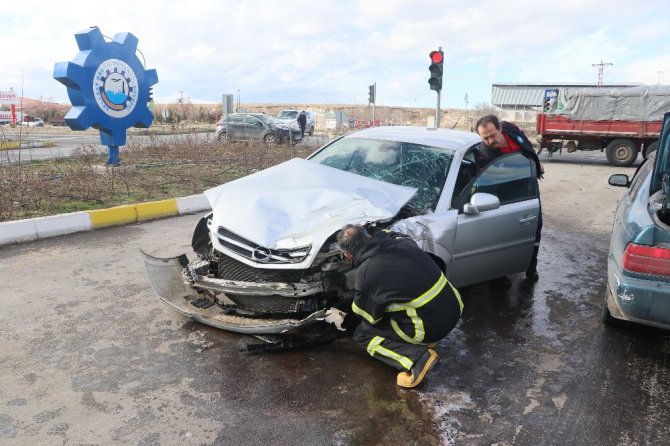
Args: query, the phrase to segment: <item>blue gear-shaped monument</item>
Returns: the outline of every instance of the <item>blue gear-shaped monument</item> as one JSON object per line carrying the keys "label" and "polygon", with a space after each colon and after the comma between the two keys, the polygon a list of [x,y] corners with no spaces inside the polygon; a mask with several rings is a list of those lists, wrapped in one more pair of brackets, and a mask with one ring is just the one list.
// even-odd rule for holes
{"label": "blue gear-shaped monument", "polygon": [[138,39],[131,33],[119,33],[108,43],[97,26],[74,34],[80,51],[71,62],[56,62],[53,77],[66,86],[72,107],[64,118],[71,130],[85,130],[91,127],[100,130],[100,143],[118,151],[118,147],[126,144],[126,132],[129,127],[147,128],[152,124],[154,116],[148,106],[152,86],[158,82],[158,77],[155,69],[146,70],[136,54]]}

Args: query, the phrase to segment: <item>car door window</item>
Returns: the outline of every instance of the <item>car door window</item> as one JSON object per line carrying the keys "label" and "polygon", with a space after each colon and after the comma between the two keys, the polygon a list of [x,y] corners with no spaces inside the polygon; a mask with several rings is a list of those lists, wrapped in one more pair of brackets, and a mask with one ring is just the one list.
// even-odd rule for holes
{"label": "car door window", "polygon": [[228,119],[229,123],[238,124],[239,124],[242,122],[243,118],[242,116],[238,115],[230,115]]}
{"label": "car door window", "polygon": [[633,201],[636,197],[638,192],[642,184],[651,171],[653,167],[653,161],[655,158],[655,152],[652,152],[644,161],[638,168],[631,182],[628,193]]}
{"label": "car door window", "polygon": [[250,126],[256,126],[260,121],[256,118],[252,116],[246,116],[245,115],[244,120],[245,125]]}
{"label": "car door window", "polygon": [[502,206],[503,205],[538,197],[538,189],[536,176],[531,161],[518,151],[495,159],[484,168],[469,184],[464,187],[455,203],[461,213],[462,204],[468,203],[472,195],[479,192],[487,193],[497,196]]}

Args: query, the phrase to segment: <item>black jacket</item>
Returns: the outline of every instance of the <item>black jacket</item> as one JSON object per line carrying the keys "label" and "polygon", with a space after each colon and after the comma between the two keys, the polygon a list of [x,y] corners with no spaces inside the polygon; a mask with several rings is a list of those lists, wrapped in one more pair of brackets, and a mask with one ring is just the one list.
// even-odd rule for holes
{"label": "black jacket", "polygon": [[358,267],[356,274],[356,293],[354,299],[354,312],[373,325],[386,317],[392,319],[411,337],[415,331],[415,326],[406,311],[389,311],[389,305],[409,303],[426,294],[438,284],[443,286],[433,299],[425,298],[426,302],[415,309],[422,321],[426,332],[426,338],[438,339],[447,333],[441,333],[447,316],[455,311],[460,313],[456,300],[456,293],[443,275],[436,263],[407,236],[389,231],[383,231],[371,238],[369,242],[354,255],[354,266]]}
{"label": "black jacket", "polygon": [[[521,129],[514,124],[506,121],[501,121],[501,131],[506,134],[512,139],[518,143],[521,148],[521,152],[535,163],[536,167],[536,173],[538,178],[542,178],[541,167],[539,159],[534,149],[532,144]],[[484,142],[480,143],[479,152],[477,156],[477,160],[480,166],[487,164],[491,161],[504,154],[498,149],[489,147]]]}

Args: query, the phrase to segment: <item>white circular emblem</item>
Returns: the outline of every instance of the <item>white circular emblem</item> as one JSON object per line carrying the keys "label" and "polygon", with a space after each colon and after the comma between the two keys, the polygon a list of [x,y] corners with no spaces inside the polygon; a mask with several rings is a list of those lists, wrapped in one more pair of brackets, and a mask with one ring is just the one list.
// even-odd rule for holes
{"label": "white circular emblem", "polygon": [[93,84],[93,92],[96,101],[101,110],[111,117],[116,118],[122,118],[130,114],[136,105],[139,92],[137,77],[129,65],[122,61],[117,59],[109,59],[100,64],[95,73]]}

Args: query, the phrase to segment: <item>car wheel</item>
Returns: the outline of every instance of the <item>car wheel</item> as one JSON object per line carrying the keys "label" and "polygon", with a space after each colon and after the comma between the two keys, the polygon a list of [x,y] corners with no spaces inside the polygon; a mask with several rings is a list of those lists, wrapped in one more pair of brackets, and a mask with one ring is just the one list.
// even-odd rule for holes
{"label": "car wheel", "polygon": [[224,143],[224,144],[228,143],[228,139],[227,132],[221,132],[218,136],[218,141]]}
{"label": "car wheel", "polygon": [[608,144],[606,151],[607,158],[609,163],[615,166],[629,166],[636,160],[638,152],[636,144],[630,139],[621,138],[614,140]]}
{"label": "car wheel", "polygon": [[604,305],[602,313],[602,322],[606,325],[613,327],[622,328],[628,325],[629,323],[628,321],[619,319],[612,316],[609,310],[608,305],[608,300],[610,293],[610,289],[608,284],[605,294],[605,298]]}
{"label": "car wheel", "polygon": [[309,136],[313,136],[314,134],[314,128],[313,126],[311,127],[310,128],[309,133],[308,131]]}
{"label": "car wheel", "polygon": [[264,142],[268,145],[276,145],[277,143],[277,138],[275,134],[273,133],[268,133],[264,138]]}
{"label": "car wheel", "polygon": [[654,141],[654,142],[648,145],[645,150],[644,154],[645,158],[649,156],[649,154],[653,152],[657,149],[658,145],[658,141]]}

